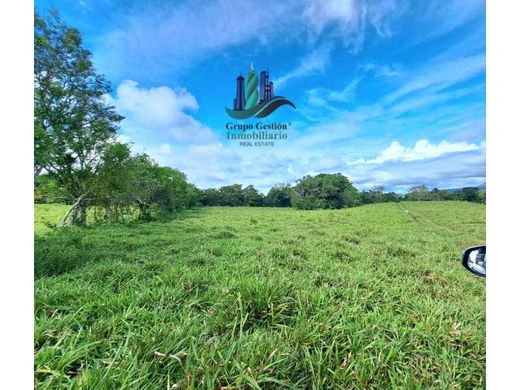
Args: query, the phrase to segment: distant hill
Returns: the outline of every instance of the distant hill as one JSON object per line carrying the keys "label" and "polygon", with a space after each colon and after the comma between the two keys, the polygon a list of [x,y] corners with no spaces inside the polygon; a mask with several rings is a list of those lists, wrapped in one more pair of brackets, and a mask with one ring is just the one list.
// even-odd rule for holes
{"label": "distant hill", "polygon": [[[448,192],[453,193],[462,191],[463,188],[454,188],[450,189],[447,189]],[[486,189],[486,185],[484,184],[481,185],[475,187],[479,189],[480,190],[484,190]]]}

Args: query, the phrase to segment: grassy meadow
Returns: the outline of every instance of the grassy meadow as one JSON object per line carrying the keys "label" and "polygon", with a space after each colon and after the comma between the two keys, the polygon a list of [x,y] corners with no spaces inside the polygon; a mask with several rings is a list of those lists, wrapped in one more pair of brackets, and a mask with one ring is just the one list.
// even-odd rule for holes
{"label": "grassy meadow", "polygon": [[279,208],[204,208],[188,211],[152,222],[55,229],[67,206],[35,205],[35,386],[39,389],[391,389],[472,389],[484,387],[485,359],[485,280],[472,275],[459,264],[462,248],[485,241],[485,205],[461,202],[402,202],[336,210],[302,211]]}

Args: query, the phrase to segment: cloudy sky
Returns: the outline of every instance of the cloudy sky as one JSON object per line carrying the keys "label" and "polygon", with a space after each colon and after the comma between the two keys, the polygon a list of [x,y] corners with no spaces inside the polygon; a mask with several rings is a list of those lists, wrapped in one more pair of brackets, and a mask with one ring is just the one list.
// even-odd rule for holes
{"label": "cloudy sky", "polygon": [[[112,82],[111,102],[126,119],[121,124],[121,139],[133,143],[135,151],[145,151],[162,164],[178,168],[187,174],[189,180],[202,188],[215,187],[234,183],[251,184],[264,191],[276,183],[292,182],[306,174],[341,172],[350,178],[359,189],[382,184],[388,190],[404,192],[412,185],[425,184],[431,187],[451,188],[484,184],[485,180],[485,2],[480,0],[426,1],[398,0],[325,0],[273,1],[225,0],[203,1],[36,0],[36,7],[44,13],[51,7],[59,10],[64,21],[82,31],[85,46],[92,51],[96,68]],[[225,123],[231,121],[223,107],[232,107],[236,75],[247,72],[251,60],[257,71],[268,67],[278,94],[289,98],[298,108],[284,106],[262,121],[291,123],[287,140],[276,143],[275,147],[241,147],[238,142],[226,140]]]}

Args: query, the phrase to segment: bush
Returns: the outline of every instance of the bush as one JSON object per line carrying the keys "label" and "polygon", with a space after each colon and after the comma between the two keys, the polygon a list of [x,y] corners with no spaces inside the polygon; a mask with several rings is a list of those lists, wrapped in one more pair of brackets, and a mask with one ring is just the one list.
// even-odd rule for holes
{"label": "bush", "polygon": [[264,205],[264,197],[254,186],[250,185],[244,188],[239,184],[234,184],[232,185],[224,186],[218,189],[209,189],[201,190],[198,198],[201,205],[206,206],[229,206],[233,207],[242,206],[260,207]]}
{"label": "bush", "polygon": [[266,197],[265,202],[267,206],[276,207],[291,207],[291,192],[292,190],[289,184],[280,184],[271,188],[268,193]]}
{"label": "bush", "polygon": [[34,202],[40,204],[61,203],[65,204],[71,201],[64,190],[60,185],[58,181],[51,175],[47,174],[43,174],[35,178],[34,187]]}
{"label": "bush", "polygon": [[321,174],[314,176],[306,176],[298,181],[292,192],[291,201],[292,206],[299,209],[337,209],[345,207],[352,207],[360,204],[360,200],[359,193],[346,177],[339,173],[335,174]]}

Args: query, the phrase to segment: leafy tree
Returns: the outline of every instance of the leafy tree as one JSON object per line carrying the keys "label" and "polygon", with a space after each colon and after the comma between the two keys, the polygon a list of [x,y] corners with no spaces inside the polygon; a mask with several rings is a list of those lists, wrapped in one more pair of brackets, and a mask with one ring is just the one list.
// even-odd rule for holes
{"label": "leafy tree", "polygon": [[224,186],[218,189],[207,189],[200,191],[198,200],[202,206],[233,206],[231,207],[243,206],[260,207],[265,205],[264,195],[262,194],[252,185],[242,188],[242,185],[238,184],[234,184],[232,185]]}
{"label": "leafy tree", "polygon": [[34,195],[34,199],[35,203],[63,203],[65,204],[70,201],[66,194],[60,186],[57,180],[50,174],[41,174],[35,178]]}
{"label": "leafy tree", "polygon": [[86,223],[87,199],[92,183],[93,178],[101,162],[101,156],[114,138],[119,123],[122,119],[106,101],[104,96],[111,91],[110,84],[103,76],[96,73],[91,58],[91,53],[82,46],[82,40],[79,31],[62,23],[58,14],[52,11],[49,18],[44,19],[36,12],[35,17],[34,46],[34,172],[36,177],[44,171],[51,173],[69,197],[74,200],[74,204],[65,217],[72,213],[71,224],[81,225]]}
{"label": "leafy tree", "polygon": [[435,188],[430,192],[429,196],[431,200],[455,200],[457,195],[453,193],[446,189],[441,189]]}
{"label": "leafy tree", "polygon": [[209,188],[211,189],[207,189],[201,190],[199,198],[200,203],[204,206],[217,206],[221,204],[220,194],[218,190],[217,189]]}
{"label": "leafy tree", "polygon": [[[138,184],[146,178],[146,173],[143,167],[149,170],[153,167],[153,162],[145,155],[132,156],[130,148],[127,144],[119,143],[115,143],[110,145],[105,149],[101,159],[103,160],[98,169],[90,191],[91,197],[91,204],[100,206],[103,211],[102,219],[106,221],[119,221],[123,218],[125,214],[132,212],[131,206],[134,205],[140,206],[139,200],[144,196],[138,192],[141,188]],[[154,181],[153,189],[159,185]]]}
{"label": "leafy tree", "polygon": [[269,191],[266,197],[265,202],[267,206],[278,207],[291,207],[291,192],[292,190],[290,184],[280,184],[272,187]]}
{"label": "leafy tree", "polygon": [[363,191],[360,195],[360,199],[361,203],[366,204],[379,203],[385,201],[383,200],[384,192],[384,186],[380,185],[377,185],[372,187],[367,191]]}
{"label": "leafy tree", "polygon": [[344,207],[351,207],[359,204],[359,195],[357,191],[346,177],[339,173],[335,174],[321,174],[314,176],[306,176],[299,180],[293,190],[291,200],[292,205],[297,208],[304,209],[336,209]]}
{"label": "leafy tree", "polygon": [[186,190],[184,198],[184,207],[188,209],[196,207],[200,205],[199,199],[200,195],[200,191],[195,185],[191,183],[187,183]]}
{"label": "leafy tree", "polygon": [[360,192],[359,196],[361,205],[362,204],[372,204],[373,202],[373,200],[369,191],[365,191]]}
{"label": "leafy tree", "polygon": [[139,219],[146,220],[151,219],[151,211],[155,207],[168,211],[180,210],[195,206],[197,201],[198,193],[195,187],[186,181],[186,176],[181,172],[172,168],[159,166],[145,154],[132,155],[129,146],[125,144],[115,143],[108,147],[102,157],[102,163],[98,171],[91,191],[94,196],[95,204],[102,207],[104,211],[103,220],[119,221],[125,214],[132,213],[132,205],[139,210]]}
{"label": "leafy tree", "polygon": [[411,187],[409,191],[405,196],[405,200],[414,201],[418,201],[431,200],[429,188],[425,185],[416,185],[418,186]]}
{"label": "leafy tree", "polygon": [[479,189],[476,187],[465,187],[460,191],[459,196],[459,198],[464,201],[473,202],[480,202]]}
{"label": "leafy tree", "polygon": [[381,185],[377,185],[372,187],[369,189],[369,192],[371,196],[374,201],[374,203],[379,203],[383,201],[384,188],[385,187]]}
{"label": "leafy tree", "polygon": [[400,196],[393,192],[386,192],[388,193],[383,193],[382,198],[382,202],[399,202],[400,200]]}
{"label": "leafy tree", "polygon": [[179,210],[191,207],[195,202],[194,196],[196,196],[193,185],[189,184],[187,181],[186,175],[178,170],[170,167],[161,167],[154,165],[152,169],[154,174],[158,181],[159,185],[154,194],[153,201],[162,208],[168,211],[172,211]]}
{"label": "leafy tree", "polygon": [[259,193],[257,189],[252,185],[249,185],[242,190],[243,200],[244,198],[244,203],[246,206],[259,207],[263,206],[264,204],[264,198],[263,194]]}
{"label": "leafy tree", "polygon": [[479,190],[478,195],[478,202],[481,203],[486,204],[486,190]]}
{"label": "leafy tree", "polygon": [[220,205],[227,206],[245,206],[245,200],[244,195],[242,191],[242,185],[238,184],[234,184],[232,185],[224,186],[219,189]]}

